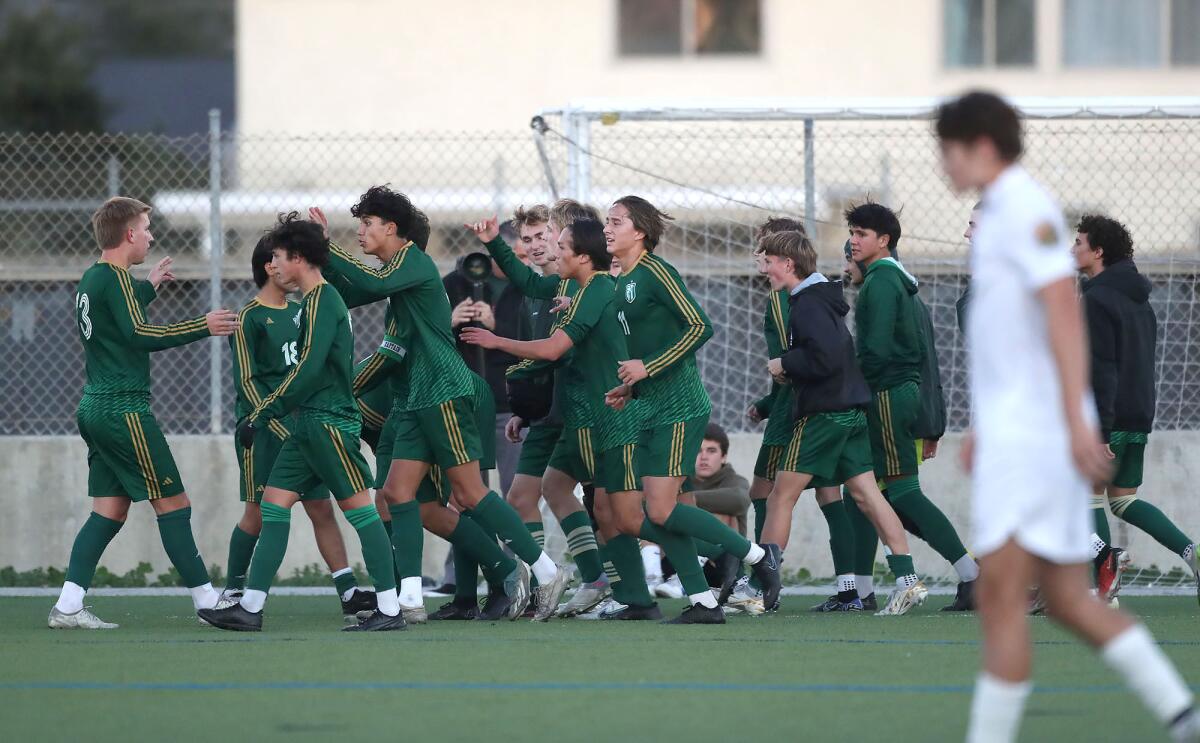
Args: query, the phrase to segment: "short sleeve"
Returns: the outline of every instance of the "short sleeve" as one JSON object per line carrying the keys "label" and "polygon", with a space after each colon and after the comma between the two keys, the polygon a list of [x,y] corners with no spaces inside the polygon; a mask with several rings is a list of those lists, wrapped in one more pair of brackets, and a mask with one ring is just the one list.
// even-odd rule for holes
{"label": "short sleeve", "polygon": [[1014,221],[1011,229],[1011,255],[1022,279],[1027,286],[1036,291],[1060,279],[1074,277],[1076,269],[1071,252],[1071,240],[1063,217],[1051,204],[1039,205],[1033,211],[1033,215]]}

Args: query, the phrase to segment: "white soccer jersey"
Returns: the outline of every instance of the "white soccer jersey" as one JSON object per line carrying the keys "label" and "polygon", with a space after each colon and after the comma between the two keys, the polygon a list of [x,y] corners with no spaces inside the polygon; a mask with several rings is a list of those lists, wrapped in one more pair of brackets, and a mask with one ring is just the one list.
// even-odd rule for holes
{"label": "white soccer jersey", "polygon": [[980,215],[972,243],[971,299],[967,331],[973,428],[976,440],[973,497],[973,543],[977,553],[988,554],[1013,537],[1030,552],[1056,562],[1080,562],[1090,557],[1088,511],[1090,488],[1074,467],[1056,367],[1049,341],[1044,308],[1036,293],[1051,283],[1075,275],[1070,238],[1060,208],[1021,166],[1012,165],[984,191]]}

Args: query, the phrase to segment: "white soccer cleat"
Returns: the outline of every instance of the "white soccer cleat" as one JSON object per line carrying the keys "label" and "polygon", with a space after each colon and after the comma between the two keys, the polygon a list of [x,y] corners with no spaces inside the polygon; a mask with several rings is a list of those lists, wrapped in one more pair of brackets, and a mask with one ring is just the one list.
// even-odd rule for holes
{"label": "white soccer cleat", "polygon": [[598,581],[594,583],[580,585],[569,601],[559,605],[554,615],[563,618],[572,617],[589,612],[596,607],[610,595],[610,590],[607,583]]}
{"label": "white soccer cleat", "polygon": [[599,620],[605,618],[604,615],[615,613],[624,608],[625,605],[618,602],[610,596],[595,607],[590,611],[577,615],[576,618],[583,620]]}
{"label": "white soccer cleat", "polygon": [[919,581],[910,587],[905,589],[897,588],[891,595],[887,604],[883,609],[876,613],[876,616],[897,616],[905,614],[914,607],[923,604],[927,597],[929,590]]}
{"label": "white soccer cleat", "polygon": [[400,606],[402,616],[406,624],[422,624],[427,623],[428,618],[427,611],[424,605],[414,606],[406,606],[402,604]]}
{"label": "white soccer cleat", "polygon": [[118,624],[103,621],[91,612],[88,607],[84,607],[78,612],[71,614],[63,613],[54,606],[51,611],[48,618],[48,627],[54,629],[71,629],[106,630],[119,628]]}
{"label": "white soccer cleat", "polygon": [[671,599],[681,599],[686,595],[678,575],[674,575],[669,579],[660,583],[654,587],[654,593],[657,597]]}
{"label": "white soccer cleat", "polygon": [[765,609],[761,591],[757,591],[750,586],[748,577],[744,576],[739,579],[729,597],[726,604],[727,613],[735,613],[740,612],[752,616],[758,616],[765,613]]}

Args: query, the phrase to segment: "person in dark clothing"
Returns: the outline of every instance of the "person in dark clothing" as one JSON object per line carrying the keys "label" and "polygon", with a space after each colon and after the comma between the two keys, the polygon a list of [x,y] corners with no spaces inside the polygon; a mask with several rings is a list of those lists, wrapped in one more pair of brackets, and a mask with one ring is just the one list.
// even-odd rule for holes
{"label": "person in dark clothing", "polygon": [[1119,592],[1121,575],[1129,558],[1118,548],[1112,548],[1110,531],[1104,508],[1105,496],[1113,514],[1153,537],[1158,542],[1183,558],[1196,576],[1200,597],[1200,562],[1195,543],[1155,506],[1138,499],[1137,492],[1142,482],[1144,452],[1155,415],[1155,353],[1157,321],[1149,300],[1153,284],[1138,272],[1134,261],[1131,235],[1123,224],[1108,217],[1088,214],[1079,221],[1073,251],[1077,266],[1083,275],[1082,292],[1089,337],[1091,380],[1102,432],[1114,464],[1114,476],[1108,485],[1096,485],[1092,504],[1095,526],[1093,543],[1097,589],[1110,599]]}
{"label": "person in dark clothing", "polygon": [[750,506],[749,483],[744,477],[738,474],[728,462],[729,440],[728,435],[718,424],[709,422],[696,463],[696,474],[692,479],[697,506],[718,516],[744,536],[747,534],[747,513]]}

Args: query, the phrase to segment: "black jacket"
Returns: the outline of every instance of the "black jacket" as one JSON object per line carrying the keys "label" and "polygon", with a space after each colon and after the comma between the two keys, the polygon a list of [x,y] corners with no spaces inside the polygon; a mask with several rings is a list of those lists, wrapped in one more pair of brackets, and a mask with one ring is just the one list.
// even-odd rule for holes
{"label": "black jacket", "polygon": [[1094,278],[1083,283],[1082,288],[1089,334],[1091,358],[1091,378],[1102,428],[1106,438],[1111,431],[1150,432],[1154,420],[1156,397],[1154,372],[1157,324],[1149,299],[1152,288],[1150,281],[1141,275],[1132,260],[1126,259],[1113,264]]}
{"label": "black jacket", "polygon": [[842,284],[838,282],[823,282],[810,286],[791,296],[788,323],[788,349],[781,358],[782,365],[794,388],[793,418],[797,419],[811,414],[867,407],[871,400],[870,390],[857,364],[854,343],[845,322],[850,307],[843,298]]}
{"label": "black jacket", "polygon": [[[528,318],[523,295],[508,281],[490,279],[483,282],[483,300],[491,306],[495,320],[494,334],[516,339],[529,338]],[[486,380],[493,393],[498,413],[508,413],[509,409],[505,380],[506,368],[521,361],[510,354],[496,350],[486,350],[457,341],[457,348],[467,365]],[[455,270],[443,277],[443,284],[452,308],[472,296],[473,289],[470,281]],[[484,370],[480,370],[479,359],[482,352],[484,360]],[[454,329],[456,341],[464,325]]]}

